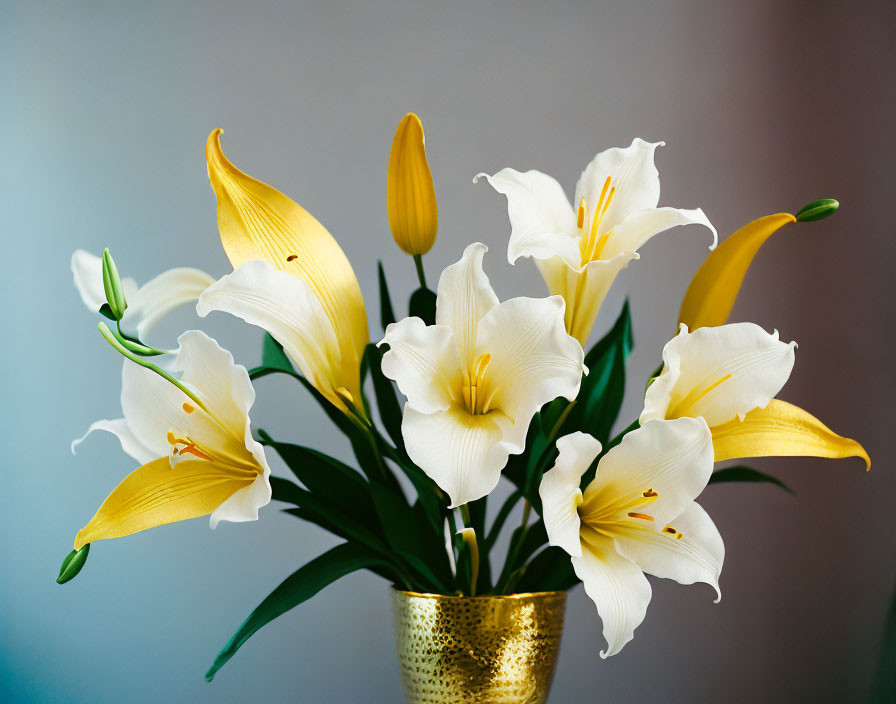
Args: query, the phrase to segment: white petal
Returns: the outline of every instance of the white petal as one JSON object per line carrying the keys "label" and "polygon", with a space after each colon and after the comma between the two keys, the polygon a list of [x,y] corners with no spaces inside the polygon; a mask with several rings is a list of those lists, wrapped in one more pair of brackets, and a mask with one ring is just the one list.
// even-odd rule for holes
{"label": "white petal", "polygon": [[577,432],[561,437],[556,442],[558,455],[554,466],[544,474],[539,487],[539,493],[543,507],[542,514],[550,544],[562,548],[575,558],[583,555],[579,533],[581,524],[577,511],[582,499],[579,481],[601,450],[601,443],[588,434]]}
{"label": "white petal", "polygon": [[[74,284],[85,306],[93,312],[98,312],[106,300],[102,271],[102,259],[84,250],[78,249],[72,254],[71,265]],[[126,299],[129,305],[137,290],[136,282],[132,278],[126,277],[121,280]]]}
{"label": "white petal", "polygon": [[121,322],[125,334],[135,335],[142,340],[160,320],[172,310],[178,306],[196,301],[202,292],[216,281],[211,275],[194,268],[175,268],[166,271],[149,281],[132,296],[128,298],[128,307]]}
{"label": "white petal", "polygon": [[714,249],[717,243],[717,232],[701,209],[688,210],[665,207],[634,212],[615,227],[602,253],[602,258],[610,258],[620,253],[637,251],[644,243],[656,234],[677,226],[696,224],[705,226],[712,232],[713,241],[709,249]]}
{"label": "white petal", "polygon": [[703,327],[690,334],[685,328],[664,347],[663,356],[666,372],[653,383],[647,391],[642,419],[702,416],[712,428],[738,417],[742,419],[752,409],[765,407],[786,383],[793,368],[795,342],[787,343],[779,341],[777,332],[769,334],[753,323],[737,323],[714,327]]}
{"label": "white petal", "polygon": [[493,188],[507,197],[509,217],[512,229],[508,249],[508,260],[513,265],[519,257],[531,257],[542,260],[557,255],[573,266],[580,264],[580,256],[576,223],[576,214],[558,182],[546,174],[533,169],[523,173],[506,167],[494,175],[478,174],[473,183],[481,176],[485,177]]}
{"label": "white petal", "polygon": [[419,413],[407,404],[403,414],[402,433],[410,458],[450,496],[452,508],[485,496],[495,488],[511,451],[520,452],[523,448],[513,448],[502,441],[508,421],[498,412],[475,416],[454,405],[449,410],[428,414]]}
{"label": "white petal", "polygon": [[588,204],[587,223],[591,222],[607,177],[611,178],[611,186],[616,189],[613,199],[601,223],[600,233],[612,230],[633,212],[656,207],[659,201],[660,189],[658,172],[654,164],[654,150],[664,142],[652,143],[636,138],[628,148],[612,148],[599,153],[582,173],[576,187],[574,204],[577,208],[583,196]]}
{"label": "white petal", "polygon": [[98,420],[91,424],[86,433],[80,438],[71,442],[71,450],[74,455],[77,447],[95,430],[102,430],[113,434],[120,440],[122,450],[142,465],[166,455],[168,451],[168,446],[160,445],[154,450],[142,444],[130,428],[125,418],[111,420]]}
{"label": "white petal", "polygon": [[564,322],[564,302],[559,296],[542,299],[519,297],[504,302],[491,309],[480,322],[477,338],[476,356],[486,353],[492,355],[485,377],[485,393],[490,407],[499,409],[514,422],[513,438],[507,438],[516,445],[524,445],[529,424],[534,413],[547,402],[561,396],[571,400],[577,395],[581,381],[584,354],[581,345],[566,333]]}
{"label": "white petal", "polygon": [[436,324],[447,326],[453,330],[460,347],[462,360],[467,367],[472,366],[479,322],[486,313],[498,304],[498,299],[489,281],[482,268],[482,258],[488,247],[480,243],[473,243],[466,247],[460,261],[445,268],[441,275],[437,291]]}
{"label": "white petal", "polygon": [[685,585],[701,582],[711,585],[717,592],[717,603],[722,598],[718,583],[724,559],[724,544],[716,526],[706,512],[697,503],[691,503],[681,515],[673,519],[670,527],[675,533],[663,532],[664,525],[651,527],[642,522],[644,526],[631,528],[615,536],[617,550],[647,573],[658,577],[672,579]]}
{"label": "white petal", "polygon": [[713,466],[713,452],[711,435],[703,419],[682,418],[674,421],[650,420],[640,428],[627,434],[619,445],[609,451],[599,462],[595,479],[586,489],[580,514],[584,522],[589,523],[589,515],[606,515],[607,507],[622,506],[652,490],[658,495],[652,502],[637,510],[655,518],[655,524],[663,527],[682,513],[707,485]]}
{"label": "white petal", "polygon": [[325,395],[332,396],[341,383],[336,377],[341,356],[334,331],[320,303],[303,280],[274,268],[262,261],[252,261],[241,265],[231,274],[225,276],[202,293],[197,304],[198,314],[203,317],[213,310],[224,311],[266,330],[278,341],[306,378]]}
{"label": "white petal", "polygon": [[594,602],[603,624],[603,633],[608,648],[600,653],[602,659],[616,654],[633,638],[634,631],[644,619],[652,593],[650,584],[639,567],[616,551],[614,541],[586,528],[583,532],[583,556],[571,558],[577,576],[582,580],[586,593]]}
{"label": "white petal", "polygon": [[210,529],[215,529],[220,521],[241,522],[258,520],[258,510],[270,502],[272,494],[269,477],[270,473],[269,468],[265,467],[264,473],[259,475],[252,484],[236,492],[213,512],[210,517]]}
{"label": "white petal", "polygon": [[391,347],[382,360],[382,371],[385,376],[397,382],[399,389],[407,398],[410,405],[422,413],[430,413],[447,409],[453,401],[460,400],[462,375],[460,351],[453,332],[449,327],[440,325],[426,326],[422,320],[415,317],[402,320],[387,326],[383,340],[379,344],[387,344]]}
{"label": "white petal", "polygon": [[539,269],[548,286],[550,293],[562,296],[567,303],[565,317],[567,330],[584,346],[587,341],[601,306],[617,275],[630,261],[640,258],[636,252],[623,252],[609,259],[589,262],[581,269],[570,268],[558,258],[538,262]]}

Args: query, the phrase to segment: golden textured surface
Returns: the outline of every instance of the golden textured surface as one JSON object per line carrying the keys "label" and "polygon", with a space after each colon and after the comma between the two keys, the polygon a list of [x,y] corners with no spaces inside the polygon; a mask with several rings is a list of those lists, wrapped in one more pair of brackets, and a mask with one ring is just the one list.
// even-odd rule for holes
{"label": "golden textured surface", "polygon": [[551,592],[502,596],[463,597],[422,594],[393,590],[393,619],[402,685],[408,704],[539,704],[547,700],[559,650],[567,592]]}

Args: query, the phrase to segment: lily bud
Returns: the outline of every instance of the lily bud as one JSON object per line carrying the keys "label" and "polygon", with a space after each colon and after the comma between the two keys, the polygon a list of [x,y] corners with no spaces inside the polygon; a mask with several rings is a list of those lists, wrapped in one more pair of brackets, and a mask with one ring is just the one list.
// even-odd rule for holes
{"label": "lily bud", "polygon": [[102,258],[103,284],[106,297],[110,312],[115,320],[121,320],[127,307],[127,303],[121,281],[115,264],[112,258],[108,248],[104,248]]}
{"label": "lily bud", "polygon": [[391,148],[387,177],[387,212],[391,231],[396,244],[406,253],[413,256],[423,255],[431,249],[436,236],[438,224],[437,204],[432,177],[425,153],[425,137],[421,122],[416,114],[409,113],[399,123]]}
{"label": "lily bud", "polygon": [[72,550],[63,561],[60,568],[59,575],[56,580],[58,584],[63,584],[69,581],[78,575],[86,562],[89,553],[90,545],[89,543],[78,550]]}
{"label": "lily bud", "polygon": [[839,202],[834,199],[821,199],[808,204],[798,211],[795,217],[798,222],[809,222],[823,219],[833,214],[839,207]]}

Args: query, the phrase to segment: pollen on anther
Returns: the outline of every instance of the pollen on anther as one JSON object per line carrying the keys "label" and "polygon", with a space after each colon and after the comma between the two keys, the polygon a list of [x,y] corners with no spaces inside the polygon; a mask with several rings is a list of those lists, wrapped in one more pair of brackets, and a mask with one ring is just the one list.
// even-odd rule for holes
{"label": "pollen on anther", "polygon": [[632,518],[641,519],[641,520],[652,521],[656,520],[651,516],[646,514],[635,512],[629,512],[627,515]]}
{"label": "pollen on anther", "polygon": [[678,532],[674,527],[670,526],[666,526],[663,530],[663,532],[669,534],[674,535]]}
{"label": "pollen on anther", "polygon": [[298,258],[299,257],[295,254],[291,254],[287,256],[286,260],[287,262],[291,262]]}
{"label": "pollen on anther", "polygon": [[188,414],[192,414],[195,410],[195,407],[188,403],[184,402],[182,406],[183,410]]}
{"label": "pollen on anther", "polygon": [[651,488],[641,493],[646,498],[653,498],[658,496],[658,493],[656,492]]}

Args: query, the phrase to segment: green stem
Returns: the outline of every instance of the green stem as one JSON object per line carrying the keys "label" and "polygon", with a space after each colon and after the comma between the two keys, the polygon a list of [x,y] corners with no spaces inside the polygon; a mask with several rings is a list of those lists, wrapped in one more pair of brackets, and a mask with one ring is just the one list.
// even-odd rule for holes
{"label": "green stem", "polygon": [[548,438],[549,442],[553,441],[565,421],[577,403],[577,399],[573,399],[563,411],[555,423],[550,432]]}
{"label": "green stem", "polygon": [[424,270],[422,260],[422,255],[418,254],[412,256],[416,266],[418,278],[422,288],[427,288]]}
{"label": "green stem", "polygon": [[181,382],[164,370],[135,354],[122,345],[110,328],[105,323],[99,322],[98,327],[101,334],[111,346],[126,358],[135,363],[157,374],[176,387],[186,395],[200,408],[210,416],[214,418],[213,414],[209,410],[203,402],[190,390]]}

